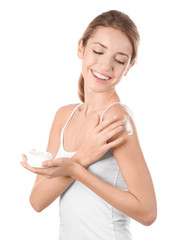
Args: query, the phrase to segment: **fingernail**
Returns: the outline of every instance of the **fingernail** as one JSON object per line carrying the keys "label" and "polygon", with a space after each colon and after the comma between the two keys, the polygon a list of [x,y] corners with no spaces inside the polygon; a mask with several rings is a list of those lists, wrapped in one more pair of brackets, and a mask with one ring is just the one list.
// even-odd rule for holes
{"label": "fingernail", "polygon": [[43,166],[45,167],[48,166],[47,162],[43,162],[42,165]]}
{"label": "fingernail", "polygon": [[113,117],[114,120],[118,119],[118,118],[115,114]]}
{"label": "fingernail", "polygon": [[122,120],[123,125],[124,124],[128,121],[124,118],[123,120]]}

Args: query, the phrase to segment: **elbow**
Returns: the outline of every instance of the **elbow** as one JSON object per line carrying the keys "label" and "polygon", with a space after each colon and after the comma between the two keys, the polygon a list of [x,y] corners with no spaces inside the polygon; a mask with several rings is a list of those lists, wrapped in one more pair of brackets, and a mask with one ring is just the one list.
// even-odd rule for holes
{"label": "elbow", "polygon": [[144,226],[148,226],[152,225],[155,221],[157,217],[157,211],[155,210],[153,210],[151,211],[146,214],[145,215],[142,220],[141,222]]}
{"label": "elbow", "polygon": [[44,208],[41,207],[43,206],[39,206],[41,205],[37,203],[32,199],[31,195],[29,201],[30,199],[30,203],[33,209],[37,212],[41,212]]}

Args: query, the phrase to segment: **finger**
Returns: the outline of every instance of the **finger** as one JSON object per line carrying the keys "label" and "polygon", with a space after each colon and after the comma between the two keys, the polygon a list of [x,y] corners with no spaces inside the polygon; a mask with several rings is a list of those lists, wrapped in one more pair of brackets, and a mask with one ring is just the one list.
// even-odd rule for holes
{"label": "finger", "polygon": [[107,134],[103,133],[104,137],[104,141],[107,141],[115,135],[125,129],[123,128],[125,127],[119,126],[118,127],[108,132]]}
{"label": "finger", "polygon": [[35,170],[34,170],[36,174],[41,175],[46,177],[50,175],[50,169],[48,168],[35,168]]}
{"label": "finger", "polygon": [[100,115],[98,113],[96,116],[96,122],[95,126],[98,126],[100,122]]}
{"label": "finger", "polygon": [[61,163],[61,158],[55,158],[57,159],[47,160],[42,162],[42,166],[45,167],[50,167],[48,168],[53,167],[59,167]]}
{"label": "finger", "polygon": [[25,154],[22,154],[22,158],[24,162],[27,162],[27,158]]}
{"label": "finger", "polygon": [[26,169],[34,173],[36,173],[36,169],[33,167],[27,164],[27,162],[20,162],[21,165]]}
{"label": "finger", "polygon": [[25,168],[31,172],[45,177],[49,179],[53,177],[52,175],[53,175],[51,171],[52,171],[52,167],[51,169],[49,168],[43,168],[45,169],[41,168],[36,168],[32,167],[26,163],[24,162],[19,163]]}
{"label": "finger", "polygon": [[42,164],[43,167],[55,167],[55,162],[54,164],[53,160],[46,160],[48,161],[43,161]]}
{"label": "finger", "polygon": [[108,150],[115,147],[123,142],[124,139],[123,138],[119,138],[115,140],[111,142],[109,142],[106,146],[107,150]]}
{"label": "finger", "polygon": [[105,134],[106,134],[116,128],[120,126],[124,127],[125,126],[127,122],[126,119],[122,119],[122,121],[120,118],[119,120],[113,123],[112,123],[106,127],[104,127],[106,128],[101,131]]}
{"label": "finger", "polygon": [[20,163],[23,167],[29,171],[39,175],[46,176],[49,174],[48,169],[38,168],[33,167],[29,165],[25,162],[20,162]]}
{"label": "finger", "polygon": [[59,167],[53,167],[49,168],[36,168],[35,171],[36,174],[44,176],[49,179],[52,178],[56,177],[57,175],[57,173],[59,169]]}
{"label": "finger", "polygon": [[118,117],[117,116],[113,116],[113,117],[107,119],[101,122],[97,127],[97,131],[99,132],[106,128],[108,126],[112,123],[116,122],[118,119]]}

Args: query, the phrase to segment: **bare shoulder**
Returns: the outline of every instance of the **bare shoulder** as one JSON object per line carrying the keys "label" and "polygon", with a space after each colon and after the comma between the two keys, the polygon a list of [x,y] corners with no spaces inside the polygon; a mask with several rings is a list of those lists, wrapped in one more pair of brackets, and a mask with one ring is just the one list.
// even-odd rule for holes
{"label": "bare shoulder", "polygon": [[73,110],[78,104],[69,104],[61,107],[56,111],[55,118],[54,118],[56,122],[60,125],[63,125],[65,121],[69,116]]}
{"label": "bare shoulder", "polygon": [[[131,115],[129,114],[131,111],[126,105],[120,104],[115,104],[111,106],[105,111],[104,116],[104,118],[110,117],[114,114],[115,114],[119,117],[123,117],[123,115]],[[128,108],[129,110],[129,111],[127,110]]]}
{"label": "bare shoulder", "polygon": [[52,125],[53,126],[58,130],[56,131],[61,131],[62,128],[70,115],[73,110],[78,104],[69,104],[61,107],[56,111]]}
{"label": "bare shoulder", "polygon": [[103,120],[112,117],[112,116],[117,115],[119,119],[127,118],[127,124],[124,128],[124,129],[120,134],[116,135],[112,138],[109,140],[112,141],[116,139],[116,138],[123,137],[124,141],[123,142],[120,146],[113,148],[113,152],[116,152],[116,150],[123,149],[124,146],[128,144],[128,146],[139,147],[139,141],[137,132],[135,124],[134,117],[132,112],[127,106],[120,104],[116,104],[107,109],[108,110],[104,113]]}
{"label": "bare shoulder", "polygon": [[120,119],[126,118],[127,120],[128,123],[129,121],[133,129],[134,130],[136,131],[134,119],[132,111],[125,105],[119,104],[114,104],[113,106],[109,107],[106,111],[103,116],[103,120],[109,118],[110,118],[115,115]]}

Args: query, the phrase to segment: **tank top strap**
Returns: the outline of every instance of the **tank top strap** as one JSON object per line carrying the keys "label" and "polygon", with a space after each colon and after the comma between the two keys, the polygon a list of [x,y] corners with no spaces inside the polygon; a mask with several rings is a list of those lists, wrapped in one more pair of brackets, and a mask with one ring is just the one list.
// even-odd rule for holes
{"label": "tank top strap", "polygon": [[134,117],[132,112],[126,105],[121,103],[122,102],[115,102],[113,103],[106,107],[106,108],[101,115],[100,122],[101,123],[102,122],[104,113],[112,106],[116,104],[119,104],[123,106],[128,112],[131,116],[133,118]]}
{"label": "tank top strap", "polygon": [[72,112],[66,122],[62,130],[60,137],[61,141],[63,138],[63,133],[66,126],[75,112],[78,107],[84,103],[81,103],[77,105]]}

